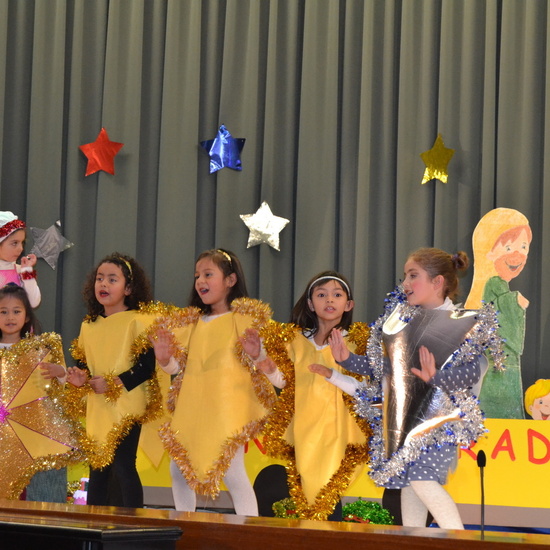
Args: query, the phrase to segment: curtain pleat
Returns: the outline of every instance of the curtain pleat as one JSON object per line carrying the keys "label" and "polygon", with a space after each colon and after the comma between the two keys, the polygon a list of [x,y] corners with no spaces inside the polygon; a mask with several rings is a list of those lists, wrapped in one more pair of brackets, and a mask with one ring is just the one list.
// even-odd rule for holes
{"label": "curtain pleat", "polygon": [[[452,252],[464,249],[472,258],[471,235],[480,217],[498,206],[520,209],[530,221],[534,236],[527,267],[511,285],[529,300],[523,369],[525,385],[550,374],[545,364],[550,307],[543,291],[550,260],[548,188],[548,95],[550,15],[546,1],[483,0],[91,0],[0,0],[0,210],[12,210],[33,227],[46,228],[60,219],[62,232],[75,245],[60,256],[56,271],[40,260],[38,277],[44,299],[37,313],[45,329],[60,331],[67,345],[76,335],[85,312],[80,295],[85,276],[104,255],[117,251],[135,256],[153,278],[156,299],[184,305],[192,285],[195,257],[206,248],[221,247],[234,251],[242,260],[250,293],[272,304],[277,320],[287,320],[292,306],[313,274],[336,268],[351,280],[356,302],[355,319],[370,322],[382,311],[384,296],[400,279],[407,253],[420,246],[436,246]],[[199,143],[213,138],[223,123],[235,138],[245,138],[241,172],[227,168],[210,175],[208,156]],[[249,231],[239,216],[254,213],[265,200],[275,215],[291,220],[280,234],[280,252],[264,244],[247,248]],[[115,176],[102,171],[85,177],[86,161],[78,146],[94,141],[103,126],[112,141],[125,144],[115,158]],[[455,153],[448,167],[448,184],[433,180],[421,186],[425,166],[419,154],[432,148],[438,133]],[[469,291],[471,272],[461,283],[463,299]]]}

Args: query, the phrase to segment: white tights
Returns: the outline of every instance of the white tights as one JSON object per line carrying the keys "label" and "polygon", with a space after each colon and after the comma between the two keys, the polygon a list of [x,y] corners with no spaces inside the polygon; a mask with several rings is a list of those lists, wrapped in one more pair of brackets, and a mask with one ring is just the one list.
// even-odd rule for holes
{"label": "white tights", "polygon": [[411,481],[410,485],[401,490],[401,506],[403,525],[406,526],[425,527],[426,523],[428,510],[431,512],[439,527],[443,529],[464,529],[456,504],[443,486],[435,481]]}
{"label": "white tights", "polygon": [[[231,496],[236,514],[250,516],[258,516],[258,506],[256,497],[251,483],[246,472],[244,464],[244,447],[240,447],[237,451],[229,467],[223,480]],[[181,511],[190,511],[194,512],[196,508],[196,494],[189,486],[185,478],[175,462],[171,461],[170,466],[170,470],[172,481],[172,491],[176,510]]]}

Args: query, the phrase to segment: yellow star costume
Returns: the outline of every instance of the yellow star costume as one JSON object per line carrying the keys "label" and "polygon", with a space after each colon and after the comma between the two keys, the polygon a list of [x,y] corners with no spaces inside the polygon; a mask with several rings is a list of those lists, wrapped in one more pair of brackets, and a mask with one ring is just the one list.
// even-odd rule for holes
{"label": "yellow star costume", "polygon": [[172,420],[161,429],[160,434],[166,448],[195,492],[216,497],[220,489],[220,484],[238,448],[259,434],[265,423],[269,409],[273,406],[276,398],[274,390],[263,374],[256,370],[238,340],[250,326],[259,330],[267,323],[271,314],[270,307],[259,301],[241,297],[232,303],[231,311],[205,322],[197,308],[184,308],[175,314],[154,323],[173,330],[179,347],[176,357],[186,364],[174,381],[169,398],[169,408],[173,407]]}
{"label": "yellow star costume", "polygon": [[85,318],[78,337],[73,343],[71,351],[74,358],[88,367],[91,376],[102,376],[111,381],[109,391],[103,394],[95,394],[87,384],[80,389],[69,386],[68,390],[74,400],[86,396],[86,437],[84,443],[84,449],[92,467],[100,469],[112,462],[114,453],[121,439],[126,436],[133,424],[138,423],[143,424],[156,418],[161,412],[161,398],[156,375],[128,392],[122,385],[115,387],[112,383],[113,378],[131,369],[144,349],[140,349],[135,343],[154,318],[134,310],[129,310],[103,317],[99,316],[93,321]]}
{"label": "yellow star costume", "polygon": [[0,463],[0,498],[17,498],[34,474],[38,472],[63,467],[82,458],[77,449],[80,426],[67,416],[59,400],[62,388],[57,379],[47,380],[42,376],[39,367],[41,361],[65,365],[60,335],[53,333],[45,333],[38,336],[34,335],[23,339],[12,346],[0,351],[1,364],[0,391],[0,444],[2,459]]}
{"label": "yellow star costume", "polygon": [[[266,437],[265,442],[268,454],[287,461],[287,472],[291,495],[301,518],[312,519],[326,519],[332,512],[336,504],[357,473],[357,467],[368,460],[368,439],[371,433],[367,423],[354,413],[352,399],[321,376],[309,371],[308,366],[316,362],[359,379],[357,375],[344,371],[333,359],[330,347],[318,350],[295,326],[272,324],[261,333],[267,353],[275,362],[284,375],[286,384],[265,429]],[[358,353],[364,353],[369,330],[363,323],[356,323],[351,327],[346,340],[349,350]]]}

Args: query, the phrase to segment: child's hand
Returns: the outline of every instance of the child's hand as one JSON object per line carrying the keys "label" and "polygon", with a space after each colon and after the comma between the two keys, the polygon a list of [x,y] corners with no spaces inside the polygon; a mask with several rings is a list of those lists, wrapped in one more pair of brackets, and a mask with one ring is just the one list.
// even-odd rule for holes
{"label": "child's hand", "polygon": [[244,351],[255,361],[260,355],[261,351],[261,342],[258,331],[255,329],[249,328],[245,330],[244,336],[238,338],[242,346]]}
{"label": "child's hand", "polygon": [[421,369],[411,368],[411,372],[426,382],[430,381],[436,373],[435,358],[433,354],[424,346],[419,347],[419,357],[420,361]]}
{"label": "child's hand", "polygon": [[35,266],[37,262],[37,258],[35,254],[29,254],[27,255],[22,257],[21,260],[21,266],[24,267],[33,267]]}
{"label": "child's hand", "polygon": [[277,366],[273,360],[269,357],[255,364],[257,369],[264,373],[265,374],[270,374],[274,373],[277,369]]}
{"label": "child's hand", "polygon": [[155,335],[151,335],[149,339],[154,349],[156,360],[161,366],[165,367],[169,362],[174,353],[173,335],[167,330],[162,328],[157,331]]}
{"label": "child's hand", "polygon": [[335,328],[331,332],[328,339],[331,350],[335,361],[339,363],[348,359],[350,354],[350,352],[346,345],[344,338],[340,330]]}
{"label": "child's hand", "polygon": [[[108,383],[104,377],[100,376],[94,376],[88,381],[93,390],[97,394],[102,394],[106,393],[109,389]],[[114,377],[113,380],[117,386],[123,385],[119,377]]]}
{"label": "child's hand", "polygon": [[71,384],[77,387],[83,386],[86,382],[88,377],[86,371],[77,367],[69,367],[67,370],[67,381]]}
{"label": "child's hand", "polygon": [[66,372],[62,365],[46,362],[41,362],[40,364],[41,374],[45,379],[49,380],[55,378],[61,378],[65,376]]}
{"label": "child's hand", "polygon": [[333,373],[332,369],[320,364],[312,364],[308,366],[308,368],[312,373],[315,373],[320,375],[328,379],[332,377],[332,373]]}

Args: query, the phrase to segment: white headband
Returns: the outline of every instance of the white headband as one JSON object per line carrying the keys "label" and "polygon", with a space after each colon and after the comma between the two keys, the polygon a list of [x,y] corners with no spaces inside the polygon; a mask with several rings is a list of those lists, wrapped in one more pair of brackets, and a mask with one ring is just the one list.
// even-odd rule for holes
{"label": "white headband", "polygon": [[307,295],[309,299],[311,297],[311,293],[314,286],[314,285],[320,281],[327,280],[335,280],[341,283],[346,290],[349,298],[351,297],[351,294],[350,289],[347,283],[339,277],[327,275],[328,276],[323,276],[316,279],[309,286]]}

